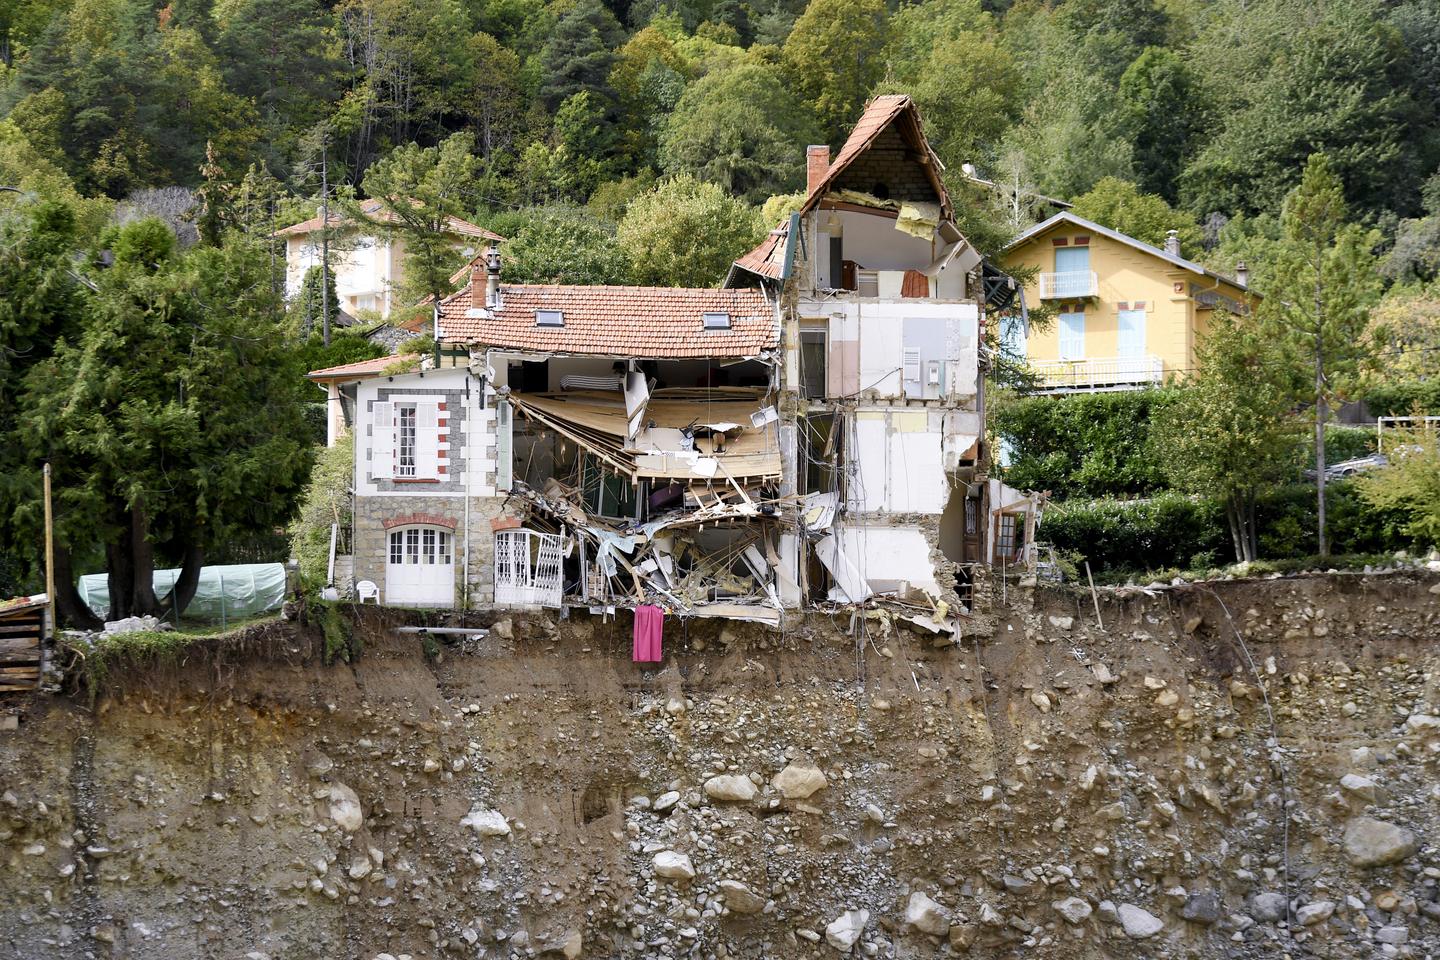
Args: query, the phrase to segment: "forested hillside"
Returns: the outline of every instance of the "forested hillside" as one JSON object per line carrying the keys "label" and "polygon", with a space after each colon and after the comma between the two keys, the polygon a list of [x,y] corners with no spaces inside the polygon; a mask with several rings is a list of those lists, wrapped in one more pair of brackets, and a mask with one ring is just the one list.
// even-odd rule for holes
{"label": "forested hillside", "polygon": [[[907,91],[922,104],[932,141],[957,181],[962,163],[1015,192],[1074,198],[1113,176],[1186,211],[1195,236],[1214,246],[1227,222],[1275,214],[1310,152],[1326,150],[1357,217],[1377,225],[1387,246],[1398,241],[1396,274],[1433,271],[1435,223],[1405,225],[1439,203],[1440,5],[1431,0],[1320,2],[1301,0],[1074,0],[1051,4],[943,0],[897,5],[880,0],[613,0],[170,0],[10,0],[0,12],[0,166],[7,180],[40,178],[37,165],[65,174],[81,194],[120,200],[143,188],[198,185],[209,142],[216,163],[231,179],[273,177],[292,197],[315,195],[322,152],[335,182],[361,191],[366,169],[398,145],[469,134],[479,163],[466,203],[479,221],[525,235],[523,247],[580,246],[587,260],[569,280],[620,279],[632,272],[607,235],[631,201],[663,178],[689,174],[753,205],[800,187],[805,141],[838,141],[866,98],[877,91]],[[1027,220],[1027,211],[984,193],[1003,229]],[[564,208],[589,204],[588,225],[576,229]]]}

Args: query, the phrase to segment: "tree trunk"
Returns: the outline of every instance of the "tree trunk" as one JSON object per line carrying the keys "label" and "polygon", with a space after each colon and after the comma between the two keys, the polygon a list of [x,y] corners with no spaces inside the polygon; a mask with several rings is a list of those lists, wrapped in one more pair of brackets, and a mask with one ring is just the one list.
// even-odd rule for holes
{"label": "tree trunk", "polygon": [[139,497],[130,512],[131,525],[130,532],[132,563],[132,610],[135,615],[162,616],[154,591],[154,551],[149,534],[149,522],[143,498]]}
{"label": "tree trunk", "polygon": [[1317,489],[1317,518],[1318,552],[1321,557],[1326,557],[1330,554],[1326,527],[1326,473],[1325,422],[1327,414],[1327,406],[1324,389],[1323,358],[1318,337],[1315,359],[1316,417],[1315,429]]}
{"label": "tree trunk", "polygon": [[72,564],[68,549],[57,542],[54,549],[55,602],[59,621],[78,629],[97,630],[104,626],[102,621],[81,597],[75,583]]}
{"label": "tree trunk", "polygon": [[106,619],[113,621],[131,616],[133,612],[133,559],[128,522],[113,542],[106,544],[107,574],[110,608]]}
{"label": "tree trunk", "polygon": [[180,573],[172,589],[160,602],[166,610],[173,610],[183,613],[193,598],[197,589],[199,576],[203,565],[204,553],[203,548],[194,544],[187,544],[184,550]]}
{"label": "tree trunk", "polygon": [[1245,561],[1243,528],[1240,519],[1241,515],[1238,504],[1238,494],[1233,493],[1226,497],[1225,504],[1227,523],[1231,536],[1233,553],[1237,562]]}
{"label": "tree trunk", "polygon": [[1258,523],[1256,519],[1256,492],[1252,489],[1247,491],[1245,500],[1247,512],[1247,522],[1248,534],[1247,538],[1248,554],[1248,559],[1253,560],[1258,559]]}

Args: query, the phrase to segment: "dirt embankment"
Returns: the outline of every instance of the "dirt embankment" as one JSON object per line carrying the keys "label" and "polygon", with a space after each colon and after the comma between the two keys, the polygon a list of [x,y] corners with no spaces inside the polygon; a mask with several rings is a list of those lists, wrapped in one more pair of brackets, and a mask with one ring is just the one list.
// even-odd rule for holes
{"label": "dirt embankment", "polygon": [[311,634],[275,635],[240,659],[209,652],[178,668],[117,674],[96,704],[57,698],[31,700],[18,730],[0,736],[0,956],[73,958],[560,957],[1014,957],[1419,957],[1440,951],[1440,672],[1440,581],[1411,573],[1234,583],[1104,599],[1102,632],[1086,595],[1018,595],[990,638],[937,647],[929,637],[871,622],[857,644],[848,623],[815,616],[780,632],[667,623],[667,660],[658,671],[630,663],[627,624],[521,618],[465,651],[447,648],[437,662],[368,619],[365,654],[355,665],[321,666]]}

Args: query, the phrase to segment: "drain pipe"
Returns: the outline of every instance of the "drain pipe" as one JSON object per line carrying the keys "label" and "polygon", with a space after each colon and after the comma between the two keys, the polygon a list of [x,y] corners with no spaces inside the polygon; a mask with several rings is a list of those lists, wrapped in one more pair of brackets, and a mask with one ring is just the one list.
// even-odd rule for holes
{"label": "drain pipe", "polygon": [[[462,590],[463,610],[468,612],[470,605],[470,583],[468,574],[471,549],[471,532],[470,528],[472,456],[471,445],[473,431],[471,422],[472,414],[469,403],[471,375],[467,369],[465,384],[465,423],[460,426],[465,432],[465,439],[461,446],[465,456],[464,479],[464,515],[463,526],[465,541],[465,547],[462,559]],[[452,429],[452,437],[457,434]],[[455,445],[452,440],[452,452]]]}

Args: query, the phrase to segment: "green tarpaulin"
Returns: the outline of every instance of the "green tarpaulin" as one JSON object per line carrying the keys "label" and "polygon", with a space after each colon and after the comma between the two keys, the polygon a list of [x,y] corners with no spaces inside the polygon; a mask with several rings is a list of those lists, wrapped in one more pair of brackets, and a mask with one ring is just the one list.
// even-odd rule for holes
{"label": "green tarpaulin", "polygon": [[[194,598],[180,614],[182,619],[219,622],[242,619],[279,609],[284,600],[286,585],[285,567],[282,563],[210,566],[202,567]],[[78,583],[79,594],[99,617],[108,618],[110,606],[107,573],[80,576]],[[162,600],[169,594],[180,570],[154,570],[153,584],[156,596]],[[173,613],[167,612],[161,619],[173,620]]]}

